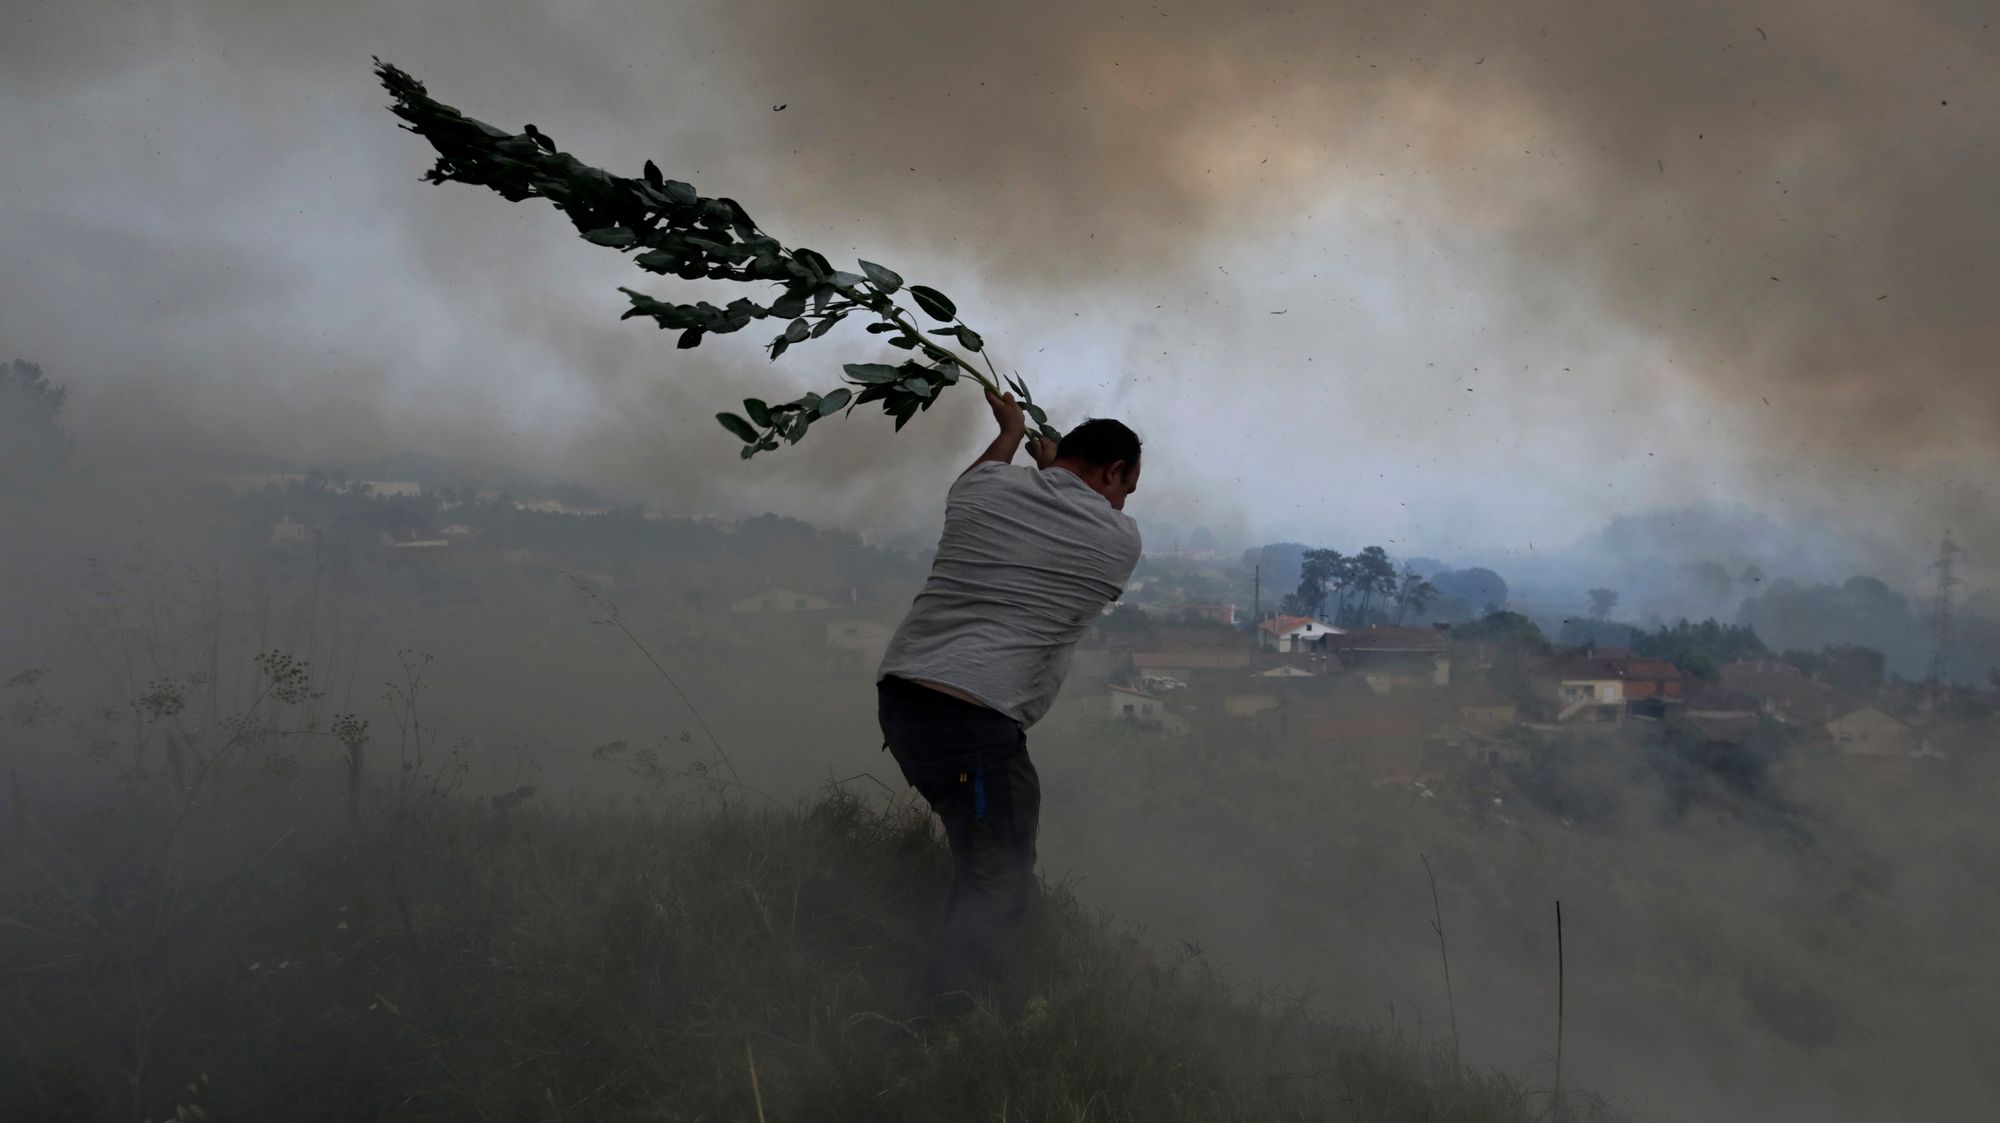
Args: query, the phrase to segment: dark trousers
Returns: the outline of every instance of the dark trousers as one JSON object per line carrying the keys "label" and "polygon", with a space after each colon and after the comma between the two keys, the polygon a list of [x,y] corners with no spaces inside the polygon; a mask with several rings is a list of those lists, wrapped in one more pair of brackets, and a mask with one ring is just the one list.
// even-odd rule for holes
{"label": "dark trousers", "polygon": [[1036,842],[1040,797],[1038,777],[1027,752],[1024,727],[1004,714],[891,676],[878,685],[879,716],[885,742],[908,780],[942,820],[954,863],[954,874],[944,919],[925,978],[926,994],[949,1009],[964,1010],[973,994],[991,990],[1003,1009],[1019,1009],[1026,991],[1014,952],[1024,920],[1036,896]]}

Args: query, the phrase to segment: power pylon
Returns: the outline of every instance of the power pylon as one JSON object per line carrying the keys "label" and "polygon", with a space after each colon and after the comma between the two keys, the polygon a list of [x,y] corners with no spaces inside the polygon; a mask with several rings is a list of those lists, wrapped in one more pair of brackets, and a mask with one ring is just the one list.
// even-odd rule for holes
{"label": "power pylon", "polygon": [[1958,557],[1964,552],[1946,531],[1938,558],[1929,568],[1937,575],[1933,623],[1934,650],[1929,679],[1932,712],[1936,712],[1942,700],[1945,669],[1952,643],[1954,590],[1964,582],[1956,575]]}

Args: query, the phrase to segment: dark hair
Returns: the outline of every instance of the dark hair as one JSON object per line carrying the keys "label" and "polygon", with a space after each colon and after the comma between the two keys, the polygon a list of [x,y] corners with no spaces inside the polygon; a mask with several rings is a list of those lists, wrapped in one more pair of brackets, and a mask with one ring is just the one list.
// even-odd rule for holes
{"label": "dark hair", "polygon": [[1075,458],[1093,466],[1105,466],[1123,460],[1132,468],[1140,463],[1141,443],[1136,433],[1120,422],[1112,419],[1089,419],[1070,431],[1059,442],[1057,454],[1061,458]]}

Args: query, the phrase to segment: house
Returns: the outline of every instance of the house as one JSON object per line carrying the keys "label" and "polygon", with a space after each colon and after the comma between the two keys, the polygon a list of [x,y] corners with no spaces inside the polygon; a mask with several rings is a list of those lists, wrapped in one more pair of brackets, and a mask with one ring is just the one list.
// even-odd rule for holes
{"label": "house", "polygon": [[1685,693],[1683,712],[1689,718],[1705,717],[1722,718],[1754,717],[1761,711],[1758,701],[1749,695],[1720,685],[1703,683],[1695,685]]}
{"label": "house", "polygon": [[1811,677],[1792,665],[1773,659],[1740,660],[1726,665],[1720,671],[1720,683],[1728,689],[1755,699],[1762,712],[1780,721],[1809,726],[1821,726],[1857,706],[1831,687]]}
{"label": "house", "polygon": [[273,545],[298,544],[307,541],[308,529],[305,524],[291,519],[288,513],[281,516],[281,520],[273,524],[266,544]]}
{"label": "house", "polygon": [[1307,679],[1315,677],[1314,671],[1292,664],[1281,664],[1257,672],[1258,677],[1274,679]]}
{"label": "house", "polygon": [[422,528],[409,527],[392,532],[386,530],[379,533],[382,543],[389,548],[401,550],[411,550],[445,548],[451,545],[450,540],[433,531]]}
{"label": "house", "polygon": [[876,621],[861,618],[826,622],[826,645],[838,657],[852,661],[865,668],[872,668],[880,665],[894,631],[891,627]]}
{"label": "house", "polygon": [[1529,748],[1483,731],[1460,725],[1446,725],[1434,731],[1426,743],[1424,756],[1427,762],[1438,767],[1448,766],[1454,759],[1494,767],[1527,763]]}
{"label": "house", "polygon": [[1321,641],[1328,655],[1338,659],[1342,668],[1359,676],[1377,694],[1430,686],[1444,687],[1450,683],[1451,658],[1446,634],[1438,629],[1373,626],[1332,635]]}
{"label": "house", "polygon": [[554,499],[544,499],[517,500],[514,505],[517,510],[537,513],[579,516],[602,516],[611,513],[612,507],[590,507],[573,505]]}
{"label": "house", "polygon": [[1714,684],[1696,684],[1687,692],[1679,715],[1684,724],[1711,746],[1738,747],[1746,744],[1761,723],[1759,702],[1748,695]]}
{"label": "house", "polygon": [[1232,717],[1251,717],[1277,709],[1281,704],[1281,698],[1275,693],[1251,690],[1226,693],[1222,696],[1223,711]]}
{"label": "house", "polygon": [[783,589],[774,589],[732,602],[730,612],[737,614],[760,614],[827,611],[836,606],[831,601],[818,597]]}
{"label": "house", "polygon": [[1281,615],[1259,623],[1259,644],[1265,649],[1284,654],[1302,653],[1316,648],[1327,636],[1341,634],[1343,630],[1311,617]]}
{"label": "house", "polygon": [[1868,756],[1913,756],[1924,748],[1916,732],[1911,726],[1872,706],[1862,706],[1825,724],[1825,730],[1841,753]]}
{"label": "house", "polygon": [[1669,662],[1639,657],[1618,649],[1567,653],[1544,662],[1536,671],[1546,694],[1552,691],[1559,706],[1557,721],[1621,722],[1629,711],[1656,717],[1662,716],[1666,705],[1681,703],[1686,677]]}
{"label": "house", "polygon": [[1111,717],[1133,724],[1143,729],[1173,733],[1186,733],[1186,722],[1168,711],[1163,700],[1142,690],[1115,685],[1108,688],[1109,713]]}
{"label": "house", "polygon": [[1467,729],[1482,732],[1494,732],[1516,724],[1519,719],[1518,707],[1515,701],[1486,683],[1476,682],[1461,687],[1454,692],[1451,698],[1457,725]]}

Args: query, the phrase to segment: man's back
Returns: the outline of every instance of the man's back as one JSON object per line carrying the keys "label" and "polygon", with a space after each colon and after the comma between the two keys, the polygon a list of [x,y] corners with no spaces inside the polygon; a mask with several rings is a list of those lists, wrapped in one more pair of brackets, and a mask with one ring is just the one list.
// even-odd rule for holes
{"label": "man's back", "polygon": [[950,685],[1028,727],[1048,711],[1066,674],[1074,646],[1105,605],[1119,597],[1141,555],[1138,526],[1074,473],[1062,468],[1037,469],[982,460],[960,477],[949,492],[944,528],[931,576],[891,641],[878,675]]}

